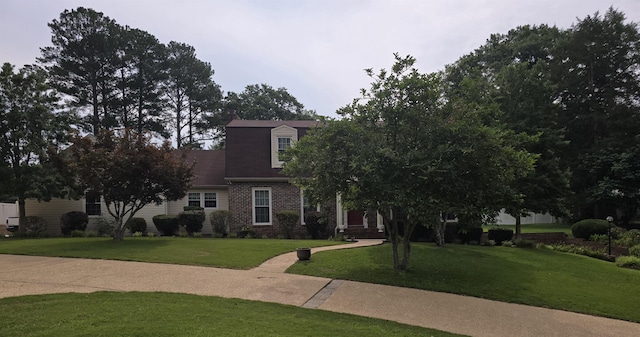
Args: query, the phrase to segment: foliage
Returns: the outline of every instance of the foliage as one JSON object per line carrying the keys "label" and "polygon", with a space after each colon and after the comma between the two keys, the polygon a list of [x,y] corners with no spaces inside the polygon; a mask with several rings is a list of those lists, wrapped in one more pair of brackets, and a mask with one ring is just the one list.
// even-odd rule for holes
{"label": "foliage", "polygon": [[570,245],[558,243],[558,244],[549,245],[548,247],[551,249],[563,252],[566,252],[574,254],[582,255],[607,261],[610,261],[610,258],[606,252],[604,248],[600,250],[591,248],[591,247],[573,245],[573,244]]}
{"label": "foliage", "polygon": [[256,236],[256,234],[252,227],[244,226],[237,232],[237,237],[240,238],[255,238]]}
{"label": "foliage", "polygon": [[70,235],[71,231],[76,230],[85,231],[89,221],[88,216],[85,212],[77,211],[70,211],[62,215],[60,221],[60,225],[61,231],[63,235]]}
{"label": "foliage", "polygon": [[313,211],[305,213],[304,219],[305,223],[305,228],[307,232],[312,239],[326,238],[325,234],[326,234],[328,223],[326,216],[318,212]]}
{"label": "foliage", "polygon": [[203,208],[199,206],[184,206],[183,209],[183,211],[204,211],[204,208]]}
{"label": "foliage", "polygon": [[186,230],[189,235],[193,235],[194,233],[201,232],[206,216],[204,211],[195,210],[191,211],[184,211],[179,213],[178,216],[179,225]]}
{"label": "foliage", "polygon": [[504,241],[509,241],[512,239],[513,235],[513,231],[510,229],[497,228],[493,228],[488,230],[488,239],[491,240],[495,241],[496,245],[502,245],[503,240]]}
{"label": "foliage", "polygon": [[222,236],[226,236],[228,234],[229,226],[231,219],[231,215],[230,211],[226,210],[219,210],[217,211],[211,212],[210,217],[210,222],[214,233]]}
{"label": "foliage", "polygon": [[70,231],[70,236],[75,238],[80,237],[85,237],[86,235],[85,231],[77,229]]}
{"label": "foliage", "polygon": [[[325,121],[322,127],[312,130],[285,154],[284,172],[321,201],[330,201],[339,193],[343,205],[349,209],[372,209],[381,214],[393,248],[394,269],[407,270],[409,262],[411,233],[417,224],[435,224],[439,233],[444,233],[445,223],[441,219],[441,213],[478,213],[497,212],[499,203],[509,191],[505,188],[512,179],[527,172],[532,167],[533,159],[530,155],[511,146],[506,132],[483,122],[486,111],[492,110],[491,106],[478,107],[461,97],[447,97],[442,90],[442,78],[436,74],[420,74],[413,66],[416,60],[409,56],[402,58],[395,54],[396,61],[391,71],[381,70],[377,75],[370,69],[366,72],[373,80],[371,90],[363,90],[363,99],[341,109],[342,121]],[[403,234],[399,232],[398,221],[404,222]],[[398,215],[403,212],[406,216],[401,219]]]}
{"label": "foliage", "polygon": [[138,232],[142,233],[146,233],[147,225],[146,221],[144,218],[136,217],[131,217],[125,224],[126,228],[128,228],[131,234]]}
{"label": "foliage", "polygon": [[592,235],[597,234],[608,234],[609,223],[605,220],[599,219],[584,219],[573,224],[571,228],[572,233],[574,237],[583,239],[588,240]]}
{"label": "foliage", "polygon": [[535,243],[533,241],[529,240],[516,240],[514,243],[516,247],[521,248],[533,248],[535,247]]}
{"label": "foliage", "polygon": [[115,222],[113,219],[109,219],[105,217],[99,217],[91,220],[93,221],[91,222],[95,222],[99,237],[103,237],[107,236],[109,237],[113,236],[114,231],[115,227]]}
{"label": "foliage", "polygon": [[157,215],[152,218],[155,226],[162,236],[172,236],[176,234],[180,226],[179,218],[178,215]]}
{"label": "foliage", "polygon": [[25,225],[24,236],[29,237],[40,237],[45,235],[47,228],[47,224],[46,220],[41,217],[37,216],[25,216]]}
{"label": "foliage", "polygon": [[615,263],[618,267],[633,269],[640,270],[640,257],[636,256],[621,256],[616,258]]}
{"label": "foliage", "polygon": [[293,238],[296,226],[300,217],[298,213],[290,210],[284,210],[276,213],[276,217],[278,224],[279,230],[282,236],[286,239],[291,239]]}
{"label": "foliage", "polygon": [[[635,229],[627,231],[624,228],[616,227],[611,229],[612,245],[622,247],[631,247],[635,245],[640,245],[640,230]],[[589,241],[604,243],[608,243],[608,234],[594,234],[589,237]]]}
{"label": "foliage", "polygon": [[630,256],[640,257],[640,243],[637,244],[629,248],[629,252]]}
{"label": "foliage", "polygon": [[192,164],[176,156],[167,142],[160,147],[152,144],[149,137],[135,133],[128,129],[119,133],[104,131],[94,139],[87,137],[74,137],[73,145],[70,149],[73,160],[69,163],[70,171],[76,174],[80,183],[77,187],[80,191],[92,190],[100,194],[109,213],[115,220],[114,240],[122,240],[126,221],[148,204],[159,204],[163,202],[177,200],[184,197],[192,179]]}
{"label": "foliage", "polygon": [[26,198],[33,198],[47,201],[54,197],[64,196],[67,192],[64,188],[67,175],[60,173],[52,156],[64,142],[68,130],[68,115],[56,111],[59,98],[51,89],[46,80],[46,72],[40,67],[27,65],[14,73],[14,66],[5,62],[0,69],[0,176],[0,195],[14,197],[18,199],[19,221],[19,232],[24,234],[26,214]]}

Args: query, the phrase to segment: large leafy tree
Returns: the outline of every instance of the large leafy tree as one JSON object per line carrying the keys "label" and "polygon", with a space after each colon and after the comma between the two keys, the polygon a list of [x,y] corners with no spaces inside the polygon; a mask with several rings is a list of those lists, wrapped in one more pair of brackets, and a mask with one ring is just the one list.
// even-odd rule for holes
{"label": "large leafy tree", "polygon": [[271,85],[263,84],[248,85],[240,94],[229,92],[225,100],[225,109],[234,111],[237,117],[241,119],[256,120],[311,120],[316,118],[315,111],[305,109],[303,104],[301,103],[284,88],[273,88]]}
{"label": "large leafy tree", "polygon": [[566,138],[572,142],[562,156],[564,163],[573,170],[572,187],[576,196],[574,202],[578,216],[602,218],[612,213],[614,208],[629,210],[622,217],[627,219],[635,214],[638,204],[637,193],[627,193],[625,198],[613,197],[619,191],[638,191],[640,187],[638,179],[619,179],[621,174],[635,176],[640,169],[636,161],[625,160],[637,155],[638,131],[640,127],[640,39],[637,24],[626,20],[624,14],[611,8],[603,16],[598,13],[578,21],[569,31],[569,36],[561,45],[560,62],[556,71],[562,109],[561,122],[566,128]]}
{"label": "large leafy tree", "polygon": [[[514,149],[505,138],[507,134],[500,129],[484,124],[482,110],[462,99],[444,97],[440,75],[423,75],[413,68],[415,60],[411,57],[402,58],[396,55],[396,62],[390,71],[382,70],[377,73],[367,70],[374,81],[370,90],[363,90],[364,101],[356,101],[338,112],[345,118],[340,121],[328,121],[301,139],[287,154],[285,173],[295,177],[295,181],[322,199],[329,200],[337,194],[347,207],[358,209],[373,209],[381,214],[392,244],[394,269],[408,270],[410,255],[410,237],[414,228],[421,224],[432,224],[442,213],[479,212],[495,208],[495,199],[504,198],[509,189],[494,182],[499,181],[508,186],[513,179],[530,169],[533,160],[528,153]],[[404,222],[404,230],[400,231],[399,220]],[[443,226],[439,219],[437,225]]]}
{"label": "large leafy tree", "polygon": [[119,134],[105,130],[94,137],[78,137],[74,139],[69,162],[70,171],[77,175],[79,183],[78,187],[81,191],[90,190],[99,193],[107,208],[108,213],[115,219],[116,225],[114,233],[114,240],[123,240],[126,222],[145,206],[152,203],[159,204],[164,201],[177,200],[184,197],[192,179],[192,165],[174,154],[167,141],[160,148],[149,141],[148,137],[126,129]]}
{"label": "large leafy tree", "polygon": [[18,198],[20,229],[23,233],[26,213],[25,199],[29,198],[46,199],[63,194],[63,184],[61,175],[56,172],[50,160],[50,152],[55,152],[66,136],[69,121],[64,115],[55,113],[59,98],[46,82],[46,71],[36,66],[25,66],[16,73],[12,65],[5,63],[0,71],[0,167],[2,179],[0,181],[0,194]]}
{"label": "large leafy tree", "polygon": [[[514,198],[503,200],[505,211],[516,218],[516,238],[520,235],[520,217],[532,212],[550,212],[555,215],[564,215],[569,188],[569,170],[560,166],[560,157],[567,143],[564,137],[564,130],[559,118],[561,108],[558,102],[557,83],[553,81],[553,73],[558,57],[558,43],[567,35],[556,28],[543,25],[541,26],[522,26],[512,30],[505,34],[493,34],[485,44],[472,53],[463,57],[447,69],[449,89],[455,95],[467,97],[470,101],[485,105],[495,104],[497,113],[490,115],[496,119],[493,123],[502,124],[516,133],[525,137],[514,138],[527,150],[538,155],[535,168],[526,175],[514,181],[512,186]],[[472,87],[468,83],[476,83]]]}

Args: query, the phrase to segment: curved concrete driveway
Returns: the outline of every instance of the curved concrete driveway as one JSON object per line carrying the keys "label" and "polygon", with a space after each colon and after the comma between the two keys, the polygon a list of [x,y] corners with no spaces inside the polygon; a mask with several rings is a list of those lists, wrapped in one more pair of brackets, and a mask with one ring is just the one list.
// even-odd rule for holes
{"label": "curved concrete driveway", "polygon": [[[295,253],[288,253],[275,258],[252,270],[235,270],[205,267],[118,261],[6,255],[0,255],[0,298],[33,294],[77,292],[120,291],[173,292],[273,302],[378,318],[474,336],[640,336],[640,324],[561,311],[493,301],[470,297],[412,289],[281,273],[288,266],[296,261]],[[313,252],[324,250],[378,244],[381,240],[362,240],[354,245],[314,248]]]}

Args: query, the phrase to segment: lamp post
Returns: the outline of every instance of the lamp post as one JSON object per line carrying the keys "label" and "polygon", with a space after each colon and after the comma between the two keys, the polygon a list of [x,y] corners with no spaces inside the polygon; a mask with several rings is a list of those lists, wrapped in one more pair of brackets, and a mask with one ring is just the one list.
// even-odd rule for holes
{"label": "lamp post", "polygon": [[611,226],[613,221],[613,217],[612,216],[608,216],[606,219],[606,220],[608,223],[608,255],[611,256]]}

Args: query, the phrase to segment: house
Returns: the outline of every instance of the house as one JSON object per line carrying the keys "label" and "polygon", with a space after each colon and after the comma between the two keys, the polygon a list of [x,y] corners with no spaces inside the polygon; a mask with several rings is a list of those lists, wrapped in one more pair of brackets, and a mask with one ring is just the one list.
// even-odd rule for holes
{"label": "house", "polygon": [[[282,174],[282,162],[278,156],[320,122],[314,121],[263,121],[234,119],[226,127],[226,150],[192,150],[186,152],[186,161],[195,162],[193,185],[182,200],[165,202],[159,205],[147,205],[134,216],[145,218],[148,230],[157,233],[152,220],[153,216],[161,214],[177,214],[182,211],[184,206],[202,206],[207,216],[203,228],[203,234],[213,234],[208,217],[211,212],[217,210],[229,210],[232,216],[230,232],[236,232],[244,227],[253,229],[257,236],[278,237],[279,231],[275,218],[276,213],[287,209],[300,213],[300,225],[296,231],[302,237],[307,234],[304,229],[304,213],[322,208],[328,215],[329,228],[346,232],[347,235],[356,235],[362,237],[380,237],[383,226],[381,217],[375,214],[367,216],[365,212],[345,210],[341,207],[339,198],[327,205],[311,205],[300,188],[291,184],[290,179]],[[48,224],[48,235],[60,235],[59,224],[61,215],[70,211],[84,211],[90,216],[89,230],[96,230],[97,220],[101,217],[110,217],[99,195],[88,191],[84,198],[77,200],[55,199],[48,202],[27,200],[27,215],[44,217]]]}

